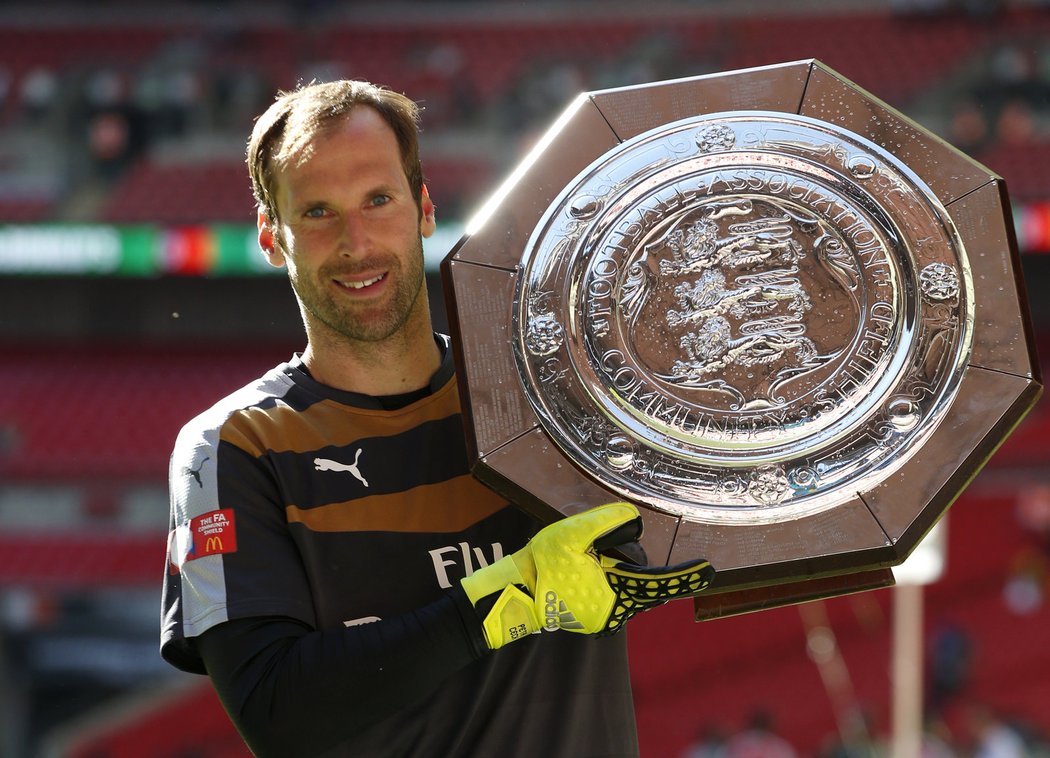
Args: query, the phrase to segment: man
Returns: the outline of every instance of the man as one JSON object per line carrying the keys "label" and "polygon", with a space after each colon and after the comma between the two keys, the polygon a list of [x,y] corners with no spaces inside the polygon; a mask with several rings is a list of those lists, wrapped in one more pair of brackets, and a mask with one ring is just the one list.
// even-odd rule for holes
{"label": "man", "polygon": [[637,538],[640,521],[632,506],[611,503],[540,530],[534,520],[475,481],[468,472],[449,340],[431,330],[421,243],[435,228],[434,206],[422,181],[413,101],[368,83],[344,81],[311,85],[281,95],[257,122],[248,147],[248,164],[257,201],[259,246],[274,266],[286,266],[308,336],[305,350],[186,424],[176,443],[171,462],[171,523],[160,651],[173,666],[210,676],[225,707],[250,748],[259,756],[632,756],[637,748],[624,635],[612,635],[634,612],[704,588],[713,573],[703,561],[668,569],[637,569],[601,556],[597,548]]}

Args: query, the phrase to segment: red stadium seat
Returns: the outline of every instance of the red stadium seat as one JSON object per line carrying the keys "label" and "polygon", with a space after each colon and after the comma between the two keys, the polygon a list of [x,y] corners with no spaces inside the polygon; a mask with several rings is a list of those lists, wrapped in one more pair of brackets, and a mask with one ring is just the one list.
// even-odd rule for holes
{"label": "red stadium seat", "polygon": [[174,225],[186,225],[222,221],[238,221],[242,223],[254,223],[255,204],[249,186],[246,165],[242,162],[221,162],[180,165],[158,164],[146,159],[135,165],[110,195],[100,214],[100,220],[117,223],[150,223]]}

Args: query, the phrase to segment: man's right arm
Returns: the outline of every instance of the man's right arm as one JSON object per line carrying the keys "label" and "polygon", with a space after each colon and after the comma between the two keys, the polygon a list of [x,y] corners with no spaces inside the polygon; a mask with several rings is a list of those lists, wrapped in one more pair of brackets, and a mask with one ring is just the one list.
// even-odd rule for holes
{"label": "man's right arm", "polygon": [[224,622],[206,631],[197,640],[197,648],[222,702],[243,738],[257,756],[306,756],[325,751],[430,694],[448,677],[488,652],[477,614],[459,587],[449,594],[415,612],[369,624],[319,631],[300,621],[285,617],[242,618]]}

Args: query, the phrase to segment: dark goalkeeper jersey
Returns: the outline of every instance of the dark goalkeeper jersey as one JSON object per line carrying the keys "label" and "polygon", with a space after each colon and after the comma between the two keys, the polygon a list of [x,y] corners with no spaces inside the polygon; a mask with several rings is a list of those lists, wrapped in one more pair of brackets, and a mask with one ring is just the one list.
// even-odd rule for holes
{"label": "dark goalkeeper jersey", "polygon": [[[468,470],[450,350],[425,397],[389,411],[379,399],[335,390],[310,379],[297,356],[223,400],[182,428],[170,462],[171,516],[160,647],[166,659],[182,670],[204,673],[194,638],[228,620],[261,617],[291,617],[319,630],[355,627],[410,612],[445,596],[466,575],[522,547],[540,525],[475,480]],[[389,715],[351,738],[341,749],[326,754],[344,756],[633,756],[637,749],[624,634],[601,639],[559,632],[536,635],[475,660],[413,706]],[[302,755],[313,754],[306,734]],[[411,679],[396,686],[413,687]]]}

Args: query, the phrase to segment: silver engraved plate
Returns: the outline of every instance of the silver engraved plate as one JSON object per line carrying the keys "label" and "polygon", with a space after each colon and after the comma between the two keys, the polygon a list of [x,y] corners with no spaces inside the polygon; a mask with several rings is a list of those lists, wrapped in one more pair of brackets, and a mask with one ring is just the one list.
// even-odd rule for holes
{"label": "silver engraved plate", "polygon": [[707,557],[718,571],[715,583],[695,601],[699,619],[891,584],[890,567],[903,561],[1036,401],[1042,390],[1005,185],[1001,178],[815,60],[580,94],[482,209],[441,265],[473,476],[545,521],[620,498],[638,504],[645,526],[642,542],[652,564]]}
{"label": "silver engraved plate", "polygon": [[588,166],[551,204],[524,250],[514,312],[515,355],[526,394],[543,428],[567,456],[620,495],[691,520],[732,523],[792,519],[824,510],[902,465],[949,408],[971,351],[973,315],[972,281],[963,245],[939,199],[901,160],[867,140],[831,124],[793,114],[736,111],[684,119],[637,136]]}

